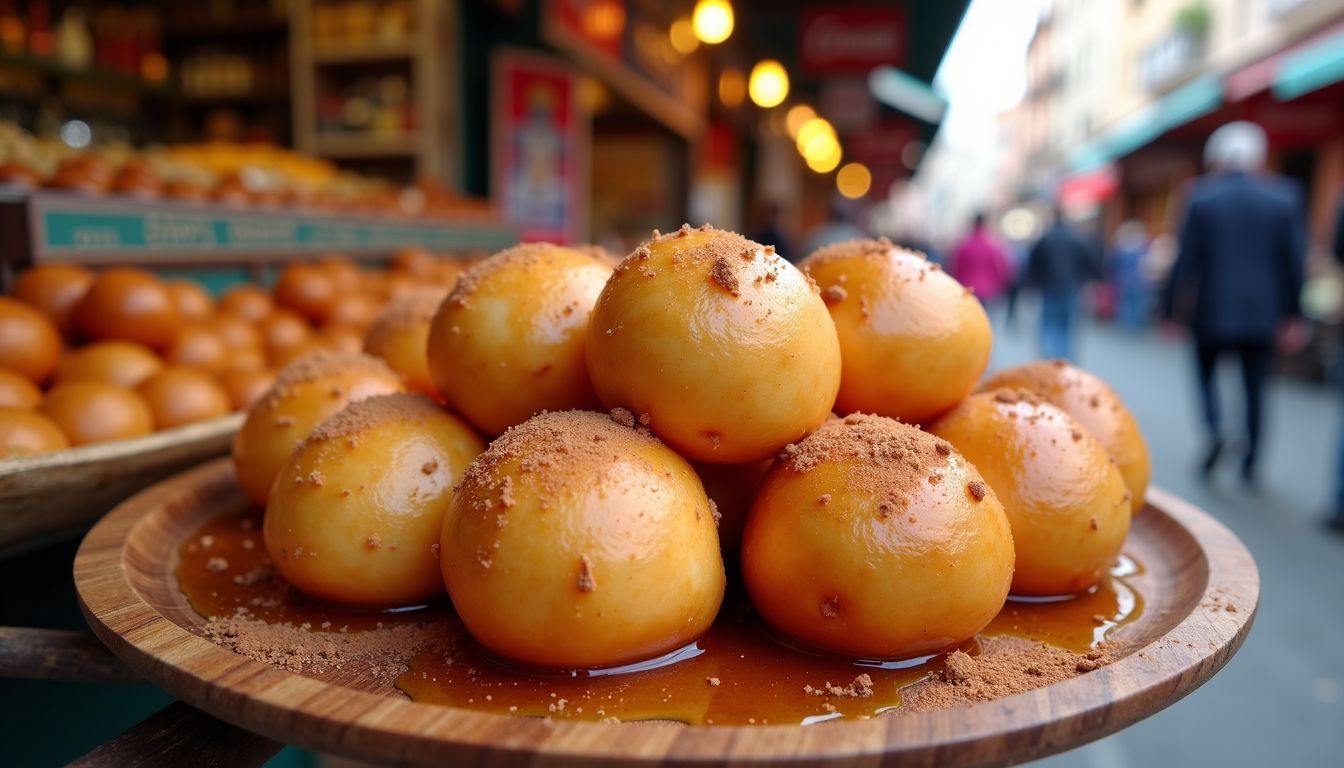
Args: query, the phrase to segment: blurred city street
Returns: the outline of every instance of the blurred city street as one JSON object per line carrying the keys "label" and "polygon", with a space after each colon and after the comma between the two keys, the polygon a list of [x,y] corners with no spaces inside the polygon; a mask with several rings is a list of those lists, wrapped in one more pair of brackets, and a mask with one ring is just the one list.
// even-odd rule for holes
{"label": "blurred city street", "polygon": [[[1259,613],[1247,642],[1226,668],[1209,683],[1170,708],[1112,737],[1038,763],[1050,767],[1108,768],[1157,765],[1282,766],[1338,766],[1344,758],[1344,660],[1338,652],[1338,638],[1344,635],[1344,537],[1330,534],[1320,524],[1332,497],[1341,415],[1333,388],[1282,378],[1275,379],[1268,398],[1267,431],[1261,486],[1256,492],[1244,489],[1235,471],[1238,454],[1234,443],[1213,483],[1201,483],[1194,468],[1201,451],[1192,355],[1187,339],[1172,340],[1154,331],[1130,333],[1091,323],[1084,328],[1077,362],[1109,381],[1140,419],[1152,455],[1154,484],[1171,490],[1216,516],[1244,541],[1256,558],[1263,586]],[[1004,330],[1001,311],[992,311],[996,328],[993,368],[1009,366],[1037,357],[1035,314],[1029,307],[1016,318],[1016,328]],[[1220,382],[1228,416],[1239,414],[1237,370],[1229,363]]]}

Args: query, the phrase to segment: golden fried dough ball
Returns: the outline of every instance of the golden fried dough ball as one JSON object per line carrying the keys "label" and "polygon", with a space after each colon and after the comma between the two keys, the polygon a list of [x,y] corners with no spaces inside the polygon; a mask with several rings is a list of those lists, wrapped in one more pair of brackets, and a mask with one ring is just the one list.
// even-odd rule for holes
{"label": "golden fried dough ball", "polygon": [[333,282],[339,293],[345,295],[359,290],[363,281],[363,275],[357,263],[348,257],[336,254],[329,254],[319,259],[317,265],[324,269]]}
{"label": "golden fried dough ball", "polygon": [[60,360],[53,378],[55,384],[86,380],[102,381],[130,389],[137,387],[163,367],[163,361],[148,348],[136,342],[117,340],[107,340],[92,343],[67,352]]}
{"label": "golden fried dough ball", "polygon": [[209,293],[198,283],[189,279],[173,279],[164,281],[163,286],[170,296],[177,309],[179,317],[185,321],[202,321],[214,314],[214,303]]}
{"label": "golden fried dough ball", "polygon": [[998,372],[986,380],[981,389],[985,392],[1004,387],[1017,387],[1030,390],[1046,401],[1066,412],[1099,441],[1118,466],[1130,494],[1131,510],[1137,512],[1142,509],[1151,473],[1151,465],[1147,446],[1136,420],[1117,394],[1100,378],[1063,360],[1031,362]]}
{"label": "golden fried dough ball", "polygon": [[220,382],[225,389],[235,410],[248,410],[268,391],[275,381],[276,373],[272,370],[261,367],[246,369],[238,369],[223,374],[220,378]]}
{"label": "golden fried dough ball", "polygon": [[369,329],[364,341],[364,352],[382,359],[405,380],[408,389],[439,399],[441,394],[430,373],[427,350],[431,323],[448,291],[436,288],[426,288],[396,300],[387,306]]}
{"label": "golden fried dough ball", "polygon": [[253,323],[258,323],[274,310],[274,303],[269,293],[259,286],[252,284],[241,284],[223,292],[217,304],[217,309],[221,314],[233,315]]}
{"label": "golden fried dough ball", "polygon": [[188,323],[178,328],[172,341],[164,352],[164,360],[171,364],[196,368],[213,374],[217,374],[229,369],[232,365],[230,348],[214,325],[207,320]]}
{"label": "golden fried dough ball", "polygon": [[59,427],[52,419],[40,412],[28,408],[0,406],[0,459],[11,459],[69,448],[69,442]]}
{"label": "golden fried dough ball", "polygon": [[423,248],[411,246],[399,249],[394,255],[389,265],[389,269],[393,274],[418,280],[428,280],[433,279],[437,276],[438,270],[436,260],[430,252]]}
{"label": "golden fried dough ball", "polygon": [[249,321],[235,315],[220,313],[207,321],[207,325],[212,328],[233,354],[243,350],[262,350],[262,337],[260,331]]}
{"label": "golden fried dough ball", "polygon": [[171,341],[180,319],[176,303],[161,281],[151,273],[135,268],[115,267],[100,272],[74,311],[76,323],[82,335],[91,340],[113,339],[133,341],[157,350],[166,347]]}
{"label": "golden fried dough ball", "polygon": [[326,321],[339,297],[337,286],[328,271],[315,264],[295,263],[285,267],[280,274],[273,289],[274,299],[277,305],[296,311],[317,325]]}
{"label": "golden fried dough ball", "polygon": [[27,377],[30,381],[40,384],[50,376],[56,365],[61,353],[61,338],[54,324],[38,310],[22,302],[0,295],[0,366]]}
{"label": "golden fried dough ball", "polygon": [[35,408],[40,403],[42,396],[40,389],[28,378],[16,372],[0,367],[0,407],[11,408]]}
{"label": "golden fried dough ball", "polygon": [[487,435],[495,435],[541,411],[596,407],[598,402],[588,378],[584,353],[589,314],[611,270],[588,257],[561,246],[536,242],[507,249],[478,264],[463,274],[432,322],[428,342],[428,366],[434,380],[450,406]]}
{"label": "golden fried dough ball", "polygon": [[945,442],[914,427],[884,417],[856,414],[829,422],[797,444],[789,446],[764,481],[747,521],[742,548],[742,572],[756,609],[768,623],[810,647],[852,657],[894,659],[915,657],[947,650],[972,637],[1000,612],[1008,592],[1014,569],[1013,537],[1002,506],[974,466]]}
{"label": "golden fried dough ball", "polygon": [[843,371],[835,409],[842,414],[857,411],[877,413],[912,423],[922,423],[949,409],[971,392],[988,363],[993,338],[990,323],[981,303],[959,283],[921,255],[895,246],[884,239],[851,241],[823,247],[808,257],[800,266],[816,280],[836,326],[842,351]]}
{"label": "golden fried dough ball", "polygon": [[749,464],[713,464],[701,462],[691,462],[702,482],[708,497],[714,502],[718,514],[718,533],[725,561],[729,566],[737,564],[743,531],[748,514],[766,474],[773,465],[773,459]]}
{"label": "golden fried dough ball", "polygon": [[403,388],[399,378],[379,360],[362,354],[342,354],[321,353],[292,362],[280,371],[272,387],[252,408],[234,440],[232,454],[239,483],[250,498],[260,504],[264,504],[277,474],[298,443],[308,436],[316,425],[351,402],[377,395],[401,392]]}
{"label": "golden fried dough ball", "polygon": [[296,352],[313,341],[312,328],[302,316],[288,309],[276,308],[258,323],[258,329],[261,335],[263,346],[272,365],[282,365],[295,357]]}
{"label": "golden fried dough ball", "polygon": [[1128,533],[1131,511],[1123,477],[1101,444],[1068,415],[1025,390],[1002,389],[973,395],[929,426],[929,430],[952,443],[968,459],[974,463],[1001,501],[1012,528],[1017,558],[1012,588],[1013,594],[1043,596],[1077,593],[1095,584],[1111,567]]}
{"label": "golden fried dough ball", "polygon": [[395,394],[372,397],[350,405],[319,425],[286,462],[269,496],[263,529],[267,550],[279,573],[307,595],[336,603],[388,607],[422,603],[444,590],[439,564],[439,540],[445,510],[466,467],[486,446],[466,424],[421,395]]}
{"label": "golden fried dough ball", "polygon": [[76,306],[88,290],[94,279],[94,274],[89,270],[79,266],[64,264],[41,264],[29,268],[22,272],[15,281],[13,293],[14,297],[41,311],[56,327],[61,334],[69,335],[73,329],[73,317]]}
{"label": "golden fried dough ball", "polygon": [[232,404],[224,387],[213,377],[207,373],[193,368],[178,366],[168,366],[138,386],[137,391],[148,404],[157,429],[166,429],[223,416],[232,411]]}
{"label": "golden fried dough ball", "polygon": [[840,380],[840,347],[835,328],[815,288],[802,273],[772,251],[738,235],[708,227],[653,237],[619,265],[600,297],[588,327],[588,366],[594,387],[604,403],[650,417],[650,429],[687,458],[714,463],[746,463],[763,460],[820,425],[832,408]]}
{"label": "golden fried dough ball", "polygon": [[60,384],[49,391],[40,407],[41,412],[54,421],[68,439],[72,446],[104,442],[150,434],[154,428],[152,414],[145,400],[133,390],[102,381],[84,380]]}
{"label": "golden fried dough ball", "polygon": [[339,297],[332,305],[331,313],[326,320],[327,326],[340,326],[352,328],[362,332],[368,329],[380,312],[380,304],[371,298],[360,293],[351,293]]}
{"label": "golden fried dough ball", "polygon": [[709,628],[720,606],[726,582],[711,506],[692,467],[673,451],[640,429],[629,412],[618,410],[613,417],[590,412],[549,412],[535,417],[501,435],[469,468],[445,516],[441,542],[441,563],[447,588],[459,616],[476,639],[493,652],[529,664],[557,668],[605,667],[650,658],[685,645]]}
{"label": "golden fried dough ball", "polygon": [[364,343],[364,334],[361,329],[347,325],[328,324],[320,330],[314,340],[323,347],[333,352],[356,353],[362,350]]}

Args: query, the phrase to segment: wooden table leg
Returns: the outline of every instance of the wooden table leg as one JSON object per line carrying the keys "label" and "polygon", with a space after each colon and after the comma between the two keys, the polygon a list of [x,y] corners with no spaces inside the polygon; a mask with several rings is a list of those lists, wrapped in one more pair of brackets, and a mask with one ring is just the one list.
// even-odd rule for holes
{"label": "wooden table leg", "polygon": [[283,744],[249,732],[205,714],[181,702],[175,702],[146,720],[73,762],[70,766],[104,768],[143,767],[148,768],[189,766],[193,768],[248,768],[262,765],[282,748]]}

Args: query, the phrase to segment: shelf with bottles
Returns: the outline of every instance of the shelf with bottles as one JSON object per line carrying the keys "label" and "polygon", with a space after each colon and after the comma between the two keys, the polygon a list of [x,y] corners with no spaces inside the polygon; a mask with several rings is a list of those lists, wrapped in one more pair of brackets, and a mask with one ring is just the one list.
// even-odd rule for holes
{"label": "shelf with bottles", "polygon": [[51,4],[45,0],[29,0],[25,4],[12,0],[0,0],[0,69],[49,81],[75,81],[96,87],[138,93],[157,94],[166,92],[169,70],[162,48],[161,32],[158,15],[146,7],[110,3],[66,6],[57,19],[52,18]]}
{"label": "shelf with bottles", "polygon": [[409,53],[412,49],[414,13],[411,0],[315,0],[311,7],[311,42],[315,52],[402,50]]}

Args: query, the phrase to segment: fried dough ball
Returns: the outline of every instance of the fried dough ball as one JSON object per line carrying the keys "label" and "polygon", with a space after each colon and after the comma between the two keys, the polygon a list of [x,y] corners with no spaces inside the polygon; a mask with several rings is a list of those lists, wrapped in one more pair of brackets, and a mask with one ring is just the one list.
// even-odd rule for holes
{"label": "fried dough ball", "polygon": [[437,266],[436,259],[425,248],[415,247],[405,247],[398,250],[394,255],[389,265],[389,270],[396,275],[422,280],[433,279],[437,274]]}
{"label": "fried dough ball", "polygon": [[166,347],[171,341],[179,323],[179,313],[172,297],[156,276],[144,270],[120,267],[106,269],[98,274],[85,296],[76,307],[75,318],[80,332],[87,338],[95,340],[115,339],[133,341],[157,350]]}
{"label": "fried dough ball", "polygon": [[330,315],[335,304],[339,297],[336,284],[328,272],[320,266],[312,264],[297,263],[284,267],[273,289],[274,301],[280,306],[294,310],[316,325],[324,322]]}
{"label": "fried dough ball", "polygon": [[228,314],[218,314],[206,322],[233,354],[243,350],[253,350],[260,351],[263,345],[261,333],[252,323],[239,316]]}
{"label": "fried dough ball", "polygon": [[27,304],[5,296],[0,296],[0,366],[27,377],[32,382],[40,384],[49,377],[56,366],[61,353],[61,338],[54,324],[43,314]]}
{"label": "fried dough ball", "polygon": [[464,423],[421,395],[396,394],[373,397],[350,405],[319,425],[286,462],[270,495],[265,513],[264,534],[267,550],[281,575],[307,595],[336,603],[386,607],[419,604],[443,592],[444,586],[439,566],[439,541],[443,518],[454,487],[471,461],[486,448],[481,439]]}
{"label": "fried dough ball", "polygon": [[148,404],[158,429],[166,429],[223,416],[232,411],[232,405],[226,390],[214,377],[197,369],[179,366],[168,366],[138,386],[137,391]]}
{"label": "fried dough ball", "polygon": [[50,418],[42,413],[28,408],[0,406],[0,459],[10,459],[65,449],[69,446],[69,441],[56,423]]}
{"label": "fried dough ball", "polygon": [[1012,528],[1017,562],[1011,591],[1017,595],[1048,596],[1078,593],[1098,582],[1115,561],[1129,529],[1131,509],[1123,478],[1101,444],[1066,413],[1025,390],[1004,389],[972,395],[928,427],[930,431],[950,442],[977,467],[1001,501]]}
{"label": "fried dough ball", "polygon": [[170,364],[197,368],[213,374],[218,374],[228,369],[231,364],[229,347],[213,325],[206,321],[185,324],[177,330],[172,341],[164,352],[164,359]]}
{"label": "fried dough ball", "polygon": [[447,402],[483,433],[495,435],[541,411],[596,407],[598,402],[588,378],[584,353],[589,314],[611,271],[587,256],[557,245],[538,243],[521,245],[499,252],[463,274],[431,323],[428,345],[428,365],[432,376]]}
{"label": "fried dough ball", "polygon": [[276,377],[275,371],[262,367],[247,369],[240,369],[227,372],[220,377],[220,382],[226,391],[235,410],[248,410],[267,392],[274,382]]}
{"label": "fried dough ball", "polygon": [[360,329],[350,326],[329,324],[323,327],[315,337],[315,341],[327,349],[334,352],[353,353],[359,352],[363,349],[364,341],[364,334]]}
{"label": "fried dough ball", "polygon": [[140,436],[152,433],[154,426],[152,414],[144,398],[132,390],[102,381],[82,380],[57,385],[48,392],[39,409],[55,423],[73,445],[91,444]]}
{"label": "fried dough ball", "polygon": [[604,403],[650,417],[651,430],[688,459],[716,463],[746,463],[763,460],[820,425],[831,410],[840,381],[840,348],[835,328],[818,293],[803,274],[773,251],[738,235],[708,227],[693,230],[685,226],[675,233],[653,237],[618,266],[594,308],[588,334],[588,366],[594,387]]}
{"label": "fried dough ball", "polygon": [[163,287],[169,294],[178,312],[179,317],[185,321],[201,321],[210,317],[214,312],[214,302],[210,295],[200,284],[188,279],[174,279],[163,282]]}
{"label": "fried dough ball", "polygon": [[981,389],[985,392],[1004,387],[1020,387],[1031,391],[1068,414],[1101,443],[1120,470],[1130,495],[1131,510],[1136,513],[1144,506],[1147,487],[1151,476],[1151,465],[1147,446],[1136,420],[1117,394],[1100,378],[1063,360],[1031,362],[998,372],[986,380]]}
{"label": "fried dough ball", "polygon": [[876,413],[918,425],[951,408],[973,390],[989,361],[993,332],[981,303],[957,281],[922,256],[882,240],[856,240],[824,247],[809,256],[800,266],[816,280],[833,319],[839,337],[843,370],[835,409],[842,414],[857,411]]}
{"label": "fried dough ball", "polygon": [[42,398],[42,392],[30,379],[16,372],[0,367],[0,407],[11,408],[36,408]]}
{"label": "fried dough ball", "polygon": [[234,315],[252,323],[260,322],[274,310],[274,303],[269,293],[259,286],[251,284],[243,284],[229,289],[222,293],[217,304],[217,310],[223,314]]}
{"label": "fried dough ball", "polygon": [[972,637],[998,614],[1007,596],[1014,566],[1013,538],[1002,506],[975,467],[945,442],[914,427],[880,416],[855,414],[829,422],[797,444],[789,446],[764,481],[747,521],[742,548],[742,571],[755,608],[769,624],[811,647],[856,658],[902,659],[945,651]]}
{"label": "fried dough ball", "polygon": [[380,306],[370,298],[360,293],[353,293],[338,298],[333,304],[329,315],[326,320],[327,326],[340,326],[352,328],[363,332],[369,327],[379,314]]}
{"label": "fried dough ball", "polygon": [[296,351],[301,349],[312,340],[313,333],[310,325],[298,314],[285,308],[277,308],[259,322],[258,327],[262,340],[263,347],[273,365],[282,365],[295,357]]}
{"label": "fried dough ball", "polygon": [[94,279],[94,274],[89,270],[78,266],[66,264],[40,264],[27,269],[19,275],[14,283],[13,297],[39,310],[53,323],[61,334],[68,335],[73,329],[75,308],[88,290]]}
{"label": "fried dough ball", "polygon": [[672,450],[640,429],[629,413],[618,410],[613,417],[590,412],[549,412],[535,417],[501,435],[468,469],[445,516],[441,542],[441,563],[447,588],[459,616],[476,639],[493,652],[528,664],[556,668],[599,668],[650,658],[685,645],[705,631],[714,619],[724,594],[725,578],[711,506],[692,467]]}
{"label": "fried dough ball", "polygon": [[732,465],[691,462],[704,486],[707,495],[714,503],[718,516],[718,533],[725,561],[729,566],[737,563],[743,532],[748,514],[766,474],[773,465],[773,459],[749,464]]}
{"label": "fried dough ball", "polygon": [[277,474],[296,446],[322,421],[352,402],[376,395],[395,393],[404,390],[399,378],[379,360],[362,354],[340,354],[320,353],[292,362],[280,371],[272,387],[252,408],[234,440],[232,454],[239,483],[248,496],[259,504],[264,504]]}
{"label": "fried dough ball", "polygon": [[68,352],[60,359],[53,379],[56,384],[88,380],[101,381],[129,389],[134,389],[162,368],[164,363],[153,351],[141,344],[131,341],[110,340],[91,343]]}
{"label": "fried dough ball", "polygon": [[331,253],[319,259],[317,265],[324,269],[333,282],[339,293],[344,295],[359,290],[363,279],[362,273],[357,263],[348,257]]}
{"label": "fried dough ball", "polygon": [[408,389],[425,394],[437,399],[441,394],[430,373],[427,352],[430,326],[447,293],[446,289],[426,288],[396,300],[387,306],[369,329],[364,341],[364,352],[382,359],[405,380]]}

